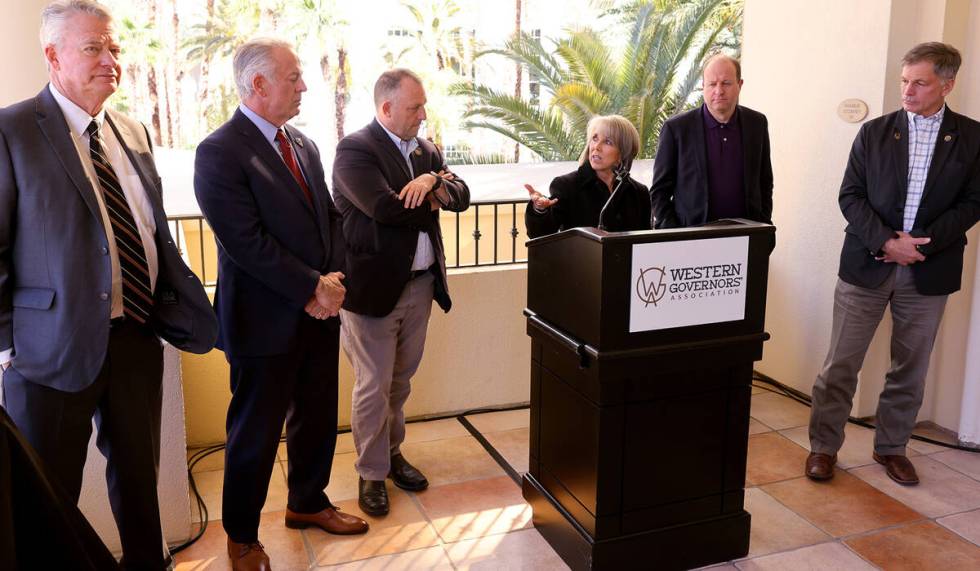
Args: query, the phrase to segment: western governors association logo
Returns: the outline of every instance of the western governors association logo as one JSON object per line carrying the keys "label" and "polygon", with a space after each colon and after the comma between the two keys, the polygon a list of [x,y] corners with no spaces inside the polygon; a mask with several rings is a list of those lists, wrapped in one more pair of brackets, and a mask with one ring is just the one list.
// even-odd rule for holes
{"label": "western governors association logo", "polygon": [[645,308],[652,303],[655,307],[664,296],[667,290],[667,285],[665,284],[666,274],[666,267],[651,267],[641,270],[636,282],[636,293],[640,300],[645,303]]}

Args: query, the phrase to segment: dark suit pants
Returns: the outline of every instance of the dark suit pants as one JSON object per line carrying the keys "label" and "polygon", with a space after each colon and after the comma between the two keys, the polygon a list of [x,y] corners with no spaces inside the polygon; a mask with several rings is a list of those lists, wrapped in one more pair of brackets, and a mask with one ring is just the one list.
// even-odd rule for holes
{"label": "dark suit pants", "polygon": [[38,385],[22,378],[13,367],[4,374],[5,406],[19,428],[37,452],[49,473],[60,482],[74,503],[79,499],[93,416],[98,429],[97,445],[107,460],[106,478],[110,503],[120,536],[123,552],[122,566],[127,569],[165,569],[170,560],[163,541],[157,492],[157,477],[160,449],[163,356],[161,344],[152,331],[129,319],[112,327],[105,362],[93,384],[77,393],[69,393]]}
{"label": "dark suit pants", "polygon": [[886,307],[890,306],[893,324],[891,338],[891,366],[885,377],[885,387],[880,395],[876,413],[875,452],[881,455],[904,455],[923,399],[926,376],[934,343],[944,310],[947,296],[925,296],[916,291],[911,270],[907,267],[897,266],[886,281],[877,288],[864,288],[839,280],[835,292],[831,343],[826,361],[814,384],[809,433],[812,452],[835,455],[844,442],[844,428],[852,407],[852,400],[866,353]]}
{"label": "dark suit pants", "polygon": [[334,318],[325,323],[305,317],[294,348],[286,354],[258,357],[229,356],[232,397],[226,423],[227,435],[222,514],[223,525],[229,537],[238,543],[257,542],[260,513],[265,502],[271,475],[276,466],[276,454],[285,420],[288,464],[288,508],[299,513],[316,513],[332,505],[323,491],[328,484],[336,442],[339,341],[339,321]]}

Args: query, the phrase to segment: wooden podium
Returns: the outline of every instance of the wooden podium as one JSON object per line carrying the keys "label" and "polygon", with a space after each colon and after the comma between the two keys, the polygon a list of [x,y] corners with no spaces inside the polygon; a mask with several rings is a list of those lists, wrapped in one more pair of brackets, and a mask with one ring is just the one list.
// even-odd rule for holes
{"label": "wooden podium", "polygon": [[770,225],[736,220],[697,228],[608,234],[593,228],[579,228],[529,241],[527,330],[532,340],[530,443],[530,468],[523,481],[523,495],[533,508],[533,524],[572,569],[680,569],[696,567],[746,556],[749,546],[750,515],[743,507],[752,368],[762,355],[768,263],[776,229]]}

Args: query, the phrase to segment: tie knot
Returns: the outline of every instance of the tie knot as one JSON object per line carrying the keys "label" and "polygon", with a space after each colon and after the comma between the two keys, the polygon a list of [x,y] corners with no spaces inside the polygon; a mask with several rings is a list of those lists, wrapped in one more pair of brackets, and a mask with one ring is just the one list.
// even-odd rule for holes
{"label": "tie knot", "polygon": [[86,129],[86,133],[91,137],[98,137],[99,133],[99,127],[98,123],[94,120],[92,120]]}
{"label": "tie knot", "polygon": [[278,143],[283,144],[287,143],[287,139],[286,137],[283,129],[278,129],[276,133],[275,138]]}

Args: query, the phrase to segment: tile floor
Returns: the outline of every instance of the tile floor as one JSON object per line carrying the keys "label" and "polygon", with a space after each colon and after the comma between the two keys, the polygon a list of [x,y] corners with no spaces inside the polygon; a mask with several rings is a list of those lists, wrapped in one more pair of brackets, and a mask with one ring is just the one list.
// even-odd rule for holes
{"label": "tile floor", "polygon": [[[912,444],[909,450],[923,483],[911,489],[894,484],[871,458],[872,432],[849,424],[835,479],[825,483],[812,482],[801,475],[806,455],[808,408],[767,391],[753,391],[745,502],[753,520],[748,558],[720,564],[710,569],[768,570],[823,569],[857,570],[882,569],[952,570],[980,568],[980,455],[924,444]],[[349,434],[339,436],[328,496],[344,510],[365,517],[372,526],[367,535],[351,537],[332,536],[317,530],[294,531],[284,528],[286,449],[281,446],[259,534],[277,570],[337,569],[342,570],[415,570],[419,569],[526,570],[568,569],[531,524],[531,509],[523,500],[519,489],[458,420],[448,419],[409,424],[403,452],[429,476],[430,488],[422,493],[406,493],[390,485],[392,512],[385,518],[366,517],[357,507],[353,444]],[[178,571],[216,571],[229,569],[220,517],[223,454],[210,455],[194,467],[196,482],[213,518],[202,539],[176,557]],[[519,473],[527,470],[528,410],[472,415],[466,418]]]}

